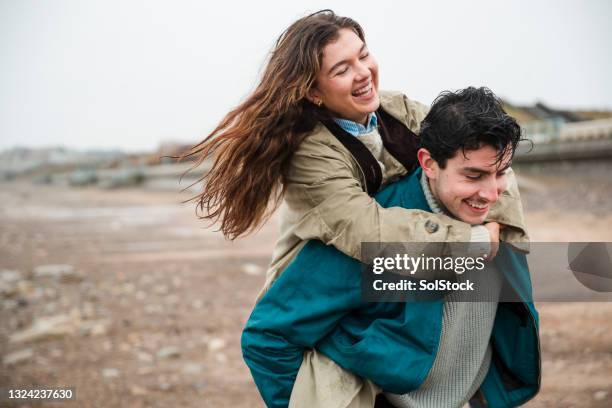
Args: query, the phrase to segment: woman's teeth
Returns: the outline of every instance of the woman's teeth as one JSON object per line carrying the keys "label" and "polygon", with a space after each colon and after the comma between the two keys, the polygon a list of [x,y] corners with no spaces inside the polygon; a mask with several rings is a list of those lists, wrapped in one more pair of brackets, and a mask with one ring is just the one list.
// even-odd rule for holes
{"label": "woman's teeth", "polygon": [[359,96],[364,95],[370,92],[372,88],[372,84],[370,82],[369,84],[363,87],[358,89],[351,94],[354,96]]}

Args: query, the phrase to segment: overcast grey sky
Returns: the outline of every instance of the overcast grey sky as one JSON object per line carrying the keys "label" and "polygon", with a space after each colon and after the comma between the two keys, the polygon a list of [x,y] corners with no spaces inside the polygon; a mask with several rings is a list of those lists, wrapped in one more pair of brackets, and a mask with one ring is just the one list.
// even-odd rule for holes
{"label": "overcast grey sky", "polygon": [[295,19],[320,8],[331,8],[339,14],[353,17],[363,25],[371,52],[380,62],[381,88],[401,90],[413,98],[429,104],[441,90],[483,84],[514,103],[532,103],[539,100],[558,107],[583,108],[612,108],[612,2],[607,0],[513,1],[363,1],[253,2],[223,1],[0,0],[0,150],[16,145],[29,146],[61,145],[77,148],[155,149],[161,141],[175,140],[195,142],[210,132],[217,122],[253,88],[269,50],[278,35]]}

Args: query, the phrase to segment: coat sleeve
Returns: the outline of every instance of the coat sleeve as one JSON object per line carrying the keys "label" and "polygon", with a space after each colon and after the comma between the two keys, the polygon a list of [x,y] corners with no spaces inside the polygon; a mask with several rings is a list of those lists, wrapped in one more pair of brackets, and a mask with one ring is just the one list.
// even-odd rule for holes
{"label": "coat sleeve", "polygon": [[[361,251],[361,242],[406,242],[427,243],[431,242],[466,243],[472,241],[472,229],[470,225],[442,214],[435,214],[420,210],[395,207],[384,208],[363,190],[359,177],[355,174],[356,164],[342,152],[336,151],[334,146],[314,142],[294,155],[291,165],[290,179],[284,197],[287,206],[292,209],[295,222],[294,233],[301,241],[316,239],[333,246],[345,254],[363,262]],[[514,174],[509,172],[509,190],[501,196],[488,217],[488,221],[497,221],[511,227],[502,231],[501,239],[508,242],[528,242],[519,193]],[[438,253],[429,255],[442,255]]]}
{"label": "coat sleeve", "polygon": [[514,171],[510,168],[507,175],[508,179],[508,189],[500,195],[498,200],[492,207],[487,217],[487,221],[495,221],[506,226],[500,233],[500,240],[513,244],[529,244],[529,237],[525,224],[521,200],[518,185]]}
{"label": "coat sleeve", "polygon": [[292,159],[290,177],[284,198],[288,208],[292,209],[295,219],[294,234],[302,240],[318,239],[328,245],[332,245],[345,254],[354,258],[366,262],[361,256],[361,242],[469,242],[471,238],[471,229],[470,225],[441,214],[433,214],[425,211],[395,207],[385,208],[380,205],[363,190],[355,164],[343,152],[335,151],[335,147],[321,143],[312,142],[306,147],[297,152]]}
{"label": "coat sleeve", "polygon": [[311,349],[334,328],[338,321],[346,314],[360,305],[360,279],[356,278],[355,269],[359,270],[360,266],[358,262],[317,241],[311,241],[301,251],[291,264],[274,283],[265,295],[256,305],[243,331],[241,341],[243,357],[250,370],[260,394],[268,407],[279,408],[288,406],[292,389],[306,349]]}

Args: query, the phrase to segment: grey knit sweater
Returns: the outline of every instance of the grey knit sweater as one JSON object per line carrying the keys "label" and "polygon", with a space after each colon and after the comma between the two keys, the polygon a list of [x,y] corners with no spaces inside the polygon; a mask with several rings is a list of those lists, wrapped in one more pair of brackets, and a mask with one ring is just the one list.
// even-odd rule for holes
{"label": "grey knit sweater", "polygon": [[[491,360],[490,337],[498,302],[483,302],[465,301],[474,296],[461,291],[454,291],[446,297],[443,312],[442,329],[438,351],[431,369],[426,379],[417,390],[401,395],[385,393],[388,400],[398,408],[417,408],[462,407],[479,388],[487,373]],[[487,299],[498,299],[501,286],[501,277],[494,268],[488,268],[485,273],[480,274],[476,289],[487,295]],[[429,205],[436,214],[444,212],[431,193],[426,176],[423,172],[422,186]],[[458,281],[465,279],[464,275],[458,275]]]}

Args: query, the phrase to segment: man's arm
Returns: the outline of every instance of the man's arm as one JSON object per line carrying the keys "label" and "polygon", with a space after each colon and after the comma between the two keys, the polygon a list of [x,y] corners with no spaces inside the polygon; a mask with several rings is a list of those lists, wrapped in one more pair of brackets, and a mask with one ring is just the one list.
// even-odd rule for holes
{"label": "man's arm", "polygon": [[306,349],[314,348],[318,341],[331,332],[342,317],[352,310],[358,308],[361,302],[361,290],[358,272],[361,266],[359,262],[318,241],[311,241],[301,251],[255,307],[242,334],[241,342],[244,359],[265,402],[268,407],[286,407]]}

